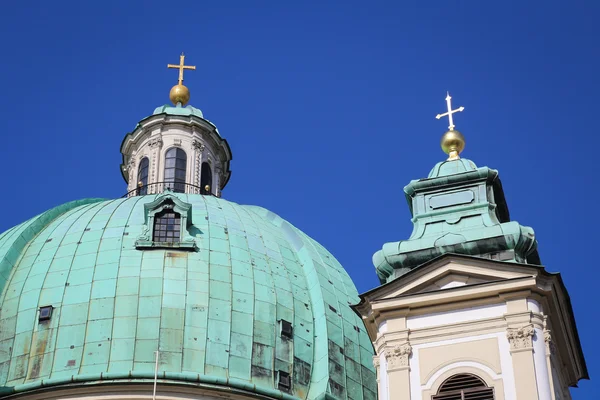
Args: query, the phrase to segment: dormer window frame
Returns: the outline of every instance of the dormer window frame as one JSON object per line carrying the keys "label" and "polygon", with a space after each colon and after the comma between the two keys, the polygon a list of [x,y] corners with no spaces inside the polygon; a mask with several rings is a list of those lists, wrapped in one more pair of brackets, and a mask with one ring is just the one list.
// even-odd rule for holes
{"label": "dormer window frame", "polygon": [[[192,225],[192,205],[181,200],[172,192],[168,192],[160,196],[154,201],[144,204],[145,220],[143,231],[136,241],[135,246],[138,249],[144,249],[161,248],[189,250],[197,251],[196,240],[189,234],[188,230]],[[158,235],[155,235],[155,222],[159,214],[171,211],[178,214],[180,222],[179,227],[179,241],[167,242],[152,240]]]}

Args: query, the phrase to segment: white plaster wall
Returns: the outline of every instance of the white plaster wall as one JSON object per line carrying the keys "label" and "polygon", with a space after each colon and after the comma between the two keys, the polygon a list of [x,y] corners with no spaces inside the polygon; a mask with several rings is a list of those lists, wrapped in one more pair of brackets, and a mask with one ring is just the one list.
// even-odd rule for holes
{"label": "white plaster wall", "polygon": [[[514,379],[514,373],[508,340],[504,332],[498,332],[498,333],[474,336],[430,343],[413,346],[413,350],[411,358],[409,362],[410,372],[411,400],[430,400],[422,398],[422,391],[426,389],[430,389],[437,378],[446,371],[459,367],[467,366],[479,369],[483,371],[494,379],[502,378],[505,394],[505,400],[516,400],[516,391]],[[499,375],[485,365],[475,362],[468,362],[466,361],[454,363],[446,366],[437,371],[428,381],[425,385],[421,385],[421,374],[419,366],[419,350],[425,348],[442,346],[484,339],[497,338],[499,345],[500,360],[502,373]]]}
{"label": "white plaster wall", "polygon": [[502,371],[502,377],[504,385],[505,396],[506,400],[512,400],[516,399],[516,385],[515,383],[512,356],[510,352],[510,344],[505,332],[497,333],[500,355],[500,359]]}
{"label": "white plaster wall", "polygon": [[388,329],[387,328],[387,321],[383,321],[383,322],[379,324],[378,328],[378,332],[381,334],[386,333]]}
{"label": "white plaster wall", "polygon": [[531,299],[527,299],[527,302],[528,310],[538,313],[542,313],[543,311],[543,309],[539,302],[538,302],[535,300]]}
{"label": "white plaster wall", "polygon": [[502,316],[507,312],[506,304],[501,304],[484,306],[468,308],[463,310],[428,314],[419,316],[409,317],[407,319],[407,327],[410,329],[415,329],[461,322],[471,321]]}

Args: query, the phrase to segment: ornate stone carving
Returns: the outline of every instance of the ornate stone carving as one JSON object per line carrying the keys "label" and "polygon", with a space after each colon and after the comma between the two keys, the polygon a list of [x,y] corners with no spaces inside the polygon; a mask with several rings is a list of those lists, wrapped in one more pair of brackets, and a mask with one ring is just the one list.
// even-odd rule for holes
{"label": "ornate stone carving", "polygon": [[143,225],[141,234],[138,236],[137,240],[144,241],[149,241],[151,240],[150,235],[150,227],[147,225]]}
{"label": "ornate stone carving", "polygon": [[379,355],[375,355],[377,356],[373,356],[373,364],[376,369],[378,369],[380,365],[380,359]]}
{"label": "ornate stone carving", "polygon": [[205,145],[201,142],[197,140],[193,140],[192,145],[195,150],[195,167],[194,182],[195,186],[199,186],[200,184],[201,165],[202,159],[202,154],[205,149]]}
{"label": "ornate stone carving", "polygon": [[535,334],[535,330],[532,324],[531,324],[518,328],[507,328],[507,337],[510,343],[511,351],[515,350],[530,349],[533,347],[533,338]]}
{"label": "ornate stone carving", "polygon": [[[158,151],[160,147],[162,147],[163,142],[161,137],[151,138],[148,142],[148,146],[152,149],[152,153],[150,171],[150,179],[149,183],[153,183],[157,181],[157,167]],[[155,188],[153,184],[149,189],[149,193],[154,193]]]}
{"label": "ornate stone carving", "polygon": [[205,147],[205,145],[201,142],[197,140],[195,140],[192,142],[192,146],[196,149],[201,153],[204,151]]}
{"label": "ornate stone carving", "polygon": [[409,365],[409,358],[412,353],[412,346],[408,342],[401,344],[397,345],[390,349],[387,349],[385,353],[386,359],[388,366],[387,370],[391,370],[399,368],[408,367]]}
{"label": "ornate stone carving", "polygon": [[182,144],[182,140],[180,139],[174,139],[174,146],[181,147]]}
{"label": "ornate stone carving", "polygon": [[161,147],[163,143],[162,140],[162,138],[158,137],[149,139],[148,146],[153,149],[159,147]]}
{"label": "ornate stone carving", "polygon": [[126,168],[128,173],[129,181],[129,185],[131,186],[135,186],[135,182],[133,182],[135,178],[135,161],[134,157],[131,157],[128,163]]}

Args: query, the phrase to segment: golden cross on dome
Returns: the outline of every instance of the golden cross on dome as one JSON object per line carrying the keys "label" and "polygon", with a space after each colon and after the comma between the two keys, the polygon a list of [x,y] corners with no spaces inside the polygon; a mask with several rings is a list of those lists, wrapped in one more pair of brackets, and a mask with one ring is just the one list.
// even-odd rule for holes
{"label": "golden cross on dome", "polygon": [[183,73],[184,69],[196,70],[196,66],[188,66],[184,65],[185,55],[182,53],[180,57],[180,65],[168,64],[168,68],[180,69],[179,70],[179,80],[178,84],[182,86],[183,78]]}
{"label": "golden cross on dome", "polygon": [[445,99],[447,103],[447,107],[448,111],[445,113],[436,115],[436,119],[440,119],[441,117],[448,116],[449,120],[449,129],[450,131],[454,130],[453,116],[452,115],[457,112],[461,112],[465,109],[461,105],[458,109],[452,110],[451,101],[451,97],[447,91],[447,96]]}

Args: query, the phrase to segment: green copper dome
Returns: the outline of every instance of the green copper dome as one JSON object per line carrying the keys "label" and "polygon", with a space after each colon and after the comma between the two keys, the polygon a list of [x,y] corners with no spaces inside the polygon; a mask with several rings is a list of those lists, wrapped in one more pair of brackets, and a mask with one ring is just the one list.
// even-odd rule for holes
{"label": "green copper dome", "polygon": [[473,161],[463,158],[459,159],[453,160],[447,160],[437,163],[429,173],[428,178],[433,178],[452,175],[477,170],[477,167]]}
{"label": "green copper dome", "polygon": [[190,105],[183,107],[180,105],[175,106],[169,105],[164,105],[158,107],[154,110],[153,115],[162,114],[172,115],[189,116],[195,116],[200,118],[204,118],[201,110]]}
{"label": "green copper dome", "polygon": [[[213,196],[168,193],[113,200],[86,199],[59,206],[1,234],[0,245],[0,395],[77,383],[153,381],[155,351],[159,350],[159,381],[164,384],[190,384],[286,399],[376,399],[376,380],[372,362],[373,348],[361,320],[348,306],[359,302],[356,289],[344,269],[326,249],[280,217],[260,207],[239,205]],[[187,231],[185,239],[193,248],[140,248],[140,239],[147,230],[148,203],[156,204],[163,196],[172,196],[176,204],[186,204]],[[53,306],[51,317],[45,321],[39,307]],[[290,388],[282,387],[280,377],[290,377]],[[283,331],[287,322],[291,323],[292,333]]]}

